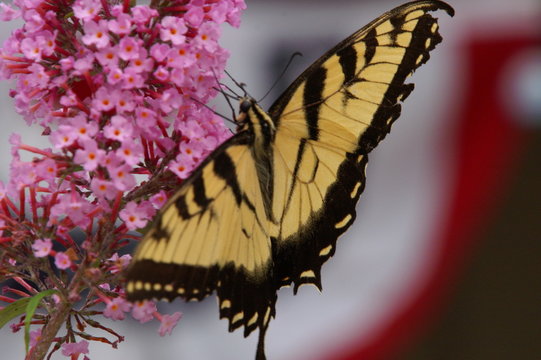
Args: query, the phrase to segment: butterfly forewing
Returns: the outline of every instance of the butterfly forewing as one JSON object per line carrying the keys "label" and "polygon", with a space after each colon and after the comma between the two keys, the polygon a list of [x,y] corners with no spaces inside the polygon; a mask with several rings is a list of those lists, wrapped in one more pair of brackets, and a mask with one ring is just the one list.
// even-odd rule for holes
{"label": "butterfly forewing", "polygon": [[[278,128],[275,141],[274,169],[275,173],[273,211],[280,224],[273,255],[278,285],[287,285],[295,281],[295,290],[302,283],[312,283],[321,288],[320,267],[334,252],[337,237],[349,227],[355,218],[355,205],[364,187],[367,155],[386,135],[401,111],[400,101],[405,99],[413,88],[413,84],[404,84],[405,80],[415,69],[428,60],[430,51],[441,41],[436,20],[426,12],[441,8],[452,14],[452,9],[441,2],[424,1],[407,4],[387,13],[340,43],[305,71],[270,109],[269,113]],[[294,264],[284,259],[296,259]]]}

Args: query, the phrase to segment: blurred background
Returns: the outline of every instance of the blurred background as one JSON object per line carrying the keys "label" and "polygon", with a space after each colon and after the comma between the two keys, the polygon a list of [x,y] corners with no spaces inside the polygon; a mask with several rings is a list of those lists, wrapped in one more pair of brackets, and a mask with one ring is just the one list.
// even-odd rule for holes
{"label": "blurred background", "polygon": [[[541,84],[541,3],[537,0],[450,0],[457,13],[453,19],[440,11],[440,31],[444,40],[431,55],[431,60],[410,79],[417,87],[404,104],[402,116],[380,147],[373,151],[367,173],[367,187],[359,203],[357,221],[339,241],[335,256],[322,268],[323,293],[306,285],[293,297],[291,288],[279,290],[276,319],[271,322],[267,335],[266,348],[269,360],[374,360],[541,359]],[[249,0],[240,29],[224,29],[223,46],[231,51],[228,69],[257,99],[265,94],[296,50],[305,56],[295,59],[275,91],[262,102],[266,107],[308,65],[330,47],[387,10],[399,5],[404,1],[346,0],[337,1],[301,0],[279,1]],[[161,304],[163,310],[184,312],[184,316],[171,336],[159,338],[156,321],[143,325],[130,320],[108,324],[127,338],[116,350],[93,342],[90,359],[236,360],[254,358],[257,334],[244,339],[241,332],[227,333],[227,322],[219,319],[214,295],[201,303]],[[10,157],[7,139],[12,131],[20,132],[25,143],[48,145],[13,112],[7,84],[1,85],[0,179],[7,180]],[[12,334],[7,327],[0,332],[2,359],[23,359],[23,334]],[[15,24],[0,23],[0,39],[5,39]],[[231,112],[218,98],[218,107],[225,115]]]}

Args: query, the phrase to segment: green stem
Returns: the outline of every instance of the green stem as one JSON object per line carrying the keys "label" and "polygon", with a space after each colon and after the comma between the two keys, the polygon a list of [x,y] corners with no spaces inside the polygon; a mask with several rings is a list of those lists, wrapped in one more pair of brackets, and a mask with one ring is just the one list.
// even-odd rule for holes
{"label": "green stem", "polygon": [[61,301],[53,309],[49,314],[49,318],[35,346],[28,353],[25,360],[43,360],[47,354],[50,347],[62,326],[66,322],[74,304],[70,299],[70,294],[79,294],[81,284],[80,279],[86,267],[82,264],[72,278],[66,293],[60,294]]}
{"label": "green stem", "polygon": [[25,360],[41,360],[45,358],[54,339],[62,326],[65,322],[70,312],[72,304],[67,299],[59,303],[50,315],[49,320],[45,326],[37,343],[30,351]]}

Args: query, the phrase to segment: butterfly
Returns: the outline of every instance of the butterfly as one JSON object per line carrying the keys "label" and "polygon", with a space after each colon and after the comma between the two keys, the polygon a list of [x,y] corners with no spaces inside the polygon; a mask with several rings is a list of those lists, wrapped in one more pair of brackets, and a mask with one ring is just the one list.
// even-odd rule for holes
{"label": "butterfly", "polygon": [[255,359],[265,360],[264,346],[265,334],[271,320],[276,314],[277,289],[293,285],[294,293],[302,284],[312,284],[321,289],[321,267],[335,252],[337,238],[354,222],[356,204],[365,186],[365,171],[369,153],[386,135],[401,112],[401,103],[413,89],[413,84],[405,83],[407,77],[429,58],[429,53],[441,41],[437,21],[428,12],[442,9],[453,17],[454,9],[442,1],[426,0],[407,3],[382,15],[329,50],[298,77],[266,112],[250,97],[241,98],[237,121],[237,132],[207,157],[180,186],[160,211],[138,247],[126,275],[128,300],[135,301],[154,298],[171,300],[178,297],[188,300],[201,300],[216,291],[218,298],[220,318],[228,318],[230,332],[243,326],[245,336],[259,328],[259,339]]}

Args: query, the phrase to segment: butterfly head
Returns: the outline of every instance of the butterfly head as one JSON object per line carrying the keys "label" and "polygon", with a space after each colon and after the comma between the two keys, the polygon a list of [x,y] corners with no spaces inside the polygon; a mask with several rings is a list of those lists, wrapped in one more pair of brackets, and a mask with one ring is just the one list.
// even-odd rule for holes
{"label": "butterfly head", "polygon": [[246,130],[252,132],[257,142],[267,145],[273,140],[276,129],[274,123],[268,114],[258,105],[256,100],[250,97],[245,97],[240,100],[239,107],[239,113],[236,119],[238,127],[238,131]]}
{"label": "butterfly head", "polygon": [[240,110],[240,114],[244,113],[248,113],[249,111],[256,102],[253,98],[248,97],[244,97],[246,98],[241,99],[239,106]]}

